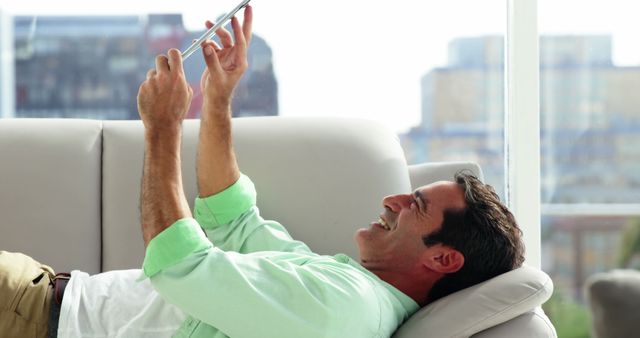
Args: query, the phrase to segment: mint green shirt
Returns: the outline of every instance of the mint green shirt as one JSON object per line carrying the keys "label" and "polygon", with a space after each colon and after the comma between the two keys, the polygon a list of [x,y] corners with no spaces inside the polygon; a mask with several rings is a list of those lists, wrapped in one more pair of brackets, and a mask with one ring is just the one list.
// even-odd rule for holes
{"label": "mint green shirt", "polygon": [[293,240],[284,227],[278,223],[262,219],[256,206],[256,191],[250,179],[243,175],[236,183],[218,194],[195,201],[195,219],[187,218],[179,220],[154,238],[148,245],[143,267],[153,286],[163,298],[185,311],[189,316],[176,333],[175,337],[292,338],[341,337],[359,338],[390,337],[399,325],[418,309],[418,305],[410,298],[345,255],[326,256],[315,254],[302,242]]}

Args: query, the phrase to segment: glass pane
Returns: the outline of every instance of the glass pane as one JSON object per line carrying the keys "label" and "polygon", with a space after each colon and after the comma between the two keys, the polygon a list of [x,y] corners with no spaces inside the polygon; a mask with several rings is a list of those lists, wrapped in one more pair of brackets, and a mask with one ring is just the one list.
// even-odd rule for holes
{"label": "glass pane", "polygon": [[410,162],[471,160],[480,163],[485,175],[485,181],[493,185],[499,193],[503,194],[504,159],[504,39],[502,35],[488,35],[451,37],[447,47],[448,60],[446,64],[429,70],[421,79],[422,119],[421,123],[402,136]]}
{"label": "glass pane", "polygon": [[638,268],[636,255],[640,248],[631,248],[627,255],[636,259],[621,260],[622,251],[627,250],[623,244],[626,229],[637,227],[640,215],[640,148],[636,146],[640,140],[640,97],[635,89],[640,87],[640,52],[636,36],[640,28],[632,3],[618,0],[584,2],[539,0],[540,35],[542,196],[543,210],[543,269],[551,275],[555,285],[555,311],[549,315],[559,330],[559,336],[588,337],[590,327],[588,307],[584,298],[584,280],[593,274],[618,268]]}
{"label": "glass pane", "polygon": [[[629,15],[624,8],[631,6],[622,1],[591,3],[571,1],[575,6],[542,0],[540,4],[541,32],[541,100],[543,203],[640,203],[640,149],[636,145],[640,139],[640,97],[633,88],[640,88],[640,53],[635,34],[640,26],[635,17]],[[560,18],[561,13],[572,17],[570,29],[566,27],[566,20]],[[604,18],[615,18],[604,23]],[[581,11],[577,13],[575,7],[580,7]]]}
{"label": "glass pane", "polygon": [[592,275],[621,268],[640,270],[640,216],[586,216],[582,215],[570,216],[547,216],[543,217],[542,240],[542,258],[543,270],[550,275],[554,283],[554,292],[552,298],[542,307],[556,327],[559,337],[590,337],[591,323],[591,315],[586,298],[585,282]]}
{"label": "glass pane", "polygon": [[[233,109],[236,116],[268,115],[365,117],[381,121],[399,133],[410,163],[453,160],[475,160],[482,165],[487,181],[502,191],[503,171],[503,39],[506,23],[506,7],[504,1],[421,2],[406,0],[387,2],[329,0],[305,3],[301,8],[295,1],[253,2],[255,11],[254,38],[250,52],[250,69],[237,91]],[[15,39],[13,44],[2,44],[15,48],[15,86],[1,92],[5,95],[15,95],[16,117],[80,117],[104,119],[136,119],[137,115],[135,99],[138,87],[155,56],[171,47],[184,48],[202,32],[204,21],[218,16],[235,5],[236,0],[221,0],[209,5],[194,1],[155,3],[153,9],[142,3],[119,0],[103,3],[80,3],[62,0],[54,3],[48,1],[12,2],[0,5],[4,20],[13,19],[14,36],[3,35],[0,39]],[[196,92],[190,118],[199,115],[199,77],[204,66],[197,52],[185,64],[188,79]]]}

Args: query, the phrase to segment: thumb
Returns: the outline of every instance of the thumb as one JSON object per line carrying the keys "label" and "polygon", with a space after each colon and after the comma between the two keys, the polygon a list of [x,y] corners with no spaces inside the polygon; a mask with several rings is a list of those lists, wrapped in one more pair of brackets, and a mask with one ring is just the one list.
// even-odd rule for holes
{"label": "thumb", "polygon": [[218,56],[216,52],[212,40],[207,42],[203,43],[202,48],[203,54],[207,67],[211,74],[217,74],[223,71],[222,70]]}

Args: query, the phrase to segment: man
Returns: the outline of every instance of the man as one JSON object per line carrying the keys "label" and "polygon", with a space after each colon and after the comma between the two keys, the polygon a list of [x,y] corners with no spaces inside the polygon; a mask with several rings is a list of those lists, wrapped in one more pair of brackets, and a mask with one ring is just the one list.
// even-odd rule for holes
{"label": "man", "polygon": [[[389,337],[404,321],[421,307],[446,295],[520,266],[523,260],[521,233],[512,215],[499,201],[493,190],[468,174],[457,174],[454,182],[437,182],[410,193],[384,197],[381,219],[356,233],[355,238],[360,250],[360,264],[343,255],[321,256],[314,253],[303,243],[292,239],[281,224],[262,219],[255,205],[256,194],[252,181],[240,173],[231,141],[231,98],[235,87],[247,66],[246,49],[251,37],[252,10],[247,6],[243,26],[234,18],[232,22],[235,39],[225,30],[217,31],[222,45],[209,41],[202,45],[207,67],[200,81],[204,97],[198,149],[197,172],[199,195],[192,215],[183,191],[180,168],[181,125],[190,104],[192,92],[185,80],[179,50],[170,50],[167,56],[157,56],[155,69],[149,72],[139,91],[138,108],[145,127],[145,151],[141,201],[142,232],[146,250],[142,277],[139,270],[115,271],[92,276],[75,271],[64,293],[59,318],[55,317],[56,299],[47,283],[54,272],[23,255],[0,253],[0,276],[8,281],[0,283],[0,296],[29,311],[9,309],[17,322],[33,322],[34,336],[42,336],[43,317],[52,307],[54,315],[47,325],[61,337],[169,337]],[[13,258],[14,272],[17,259],[32,270],[20,282],[8,277],[7,257]],[[5,336],[17,335],[6,319],[0,319],[0,327]],[[36,292],[21,292],[19,287],[7,287],[9,283],[24,284],[35,285]]]}

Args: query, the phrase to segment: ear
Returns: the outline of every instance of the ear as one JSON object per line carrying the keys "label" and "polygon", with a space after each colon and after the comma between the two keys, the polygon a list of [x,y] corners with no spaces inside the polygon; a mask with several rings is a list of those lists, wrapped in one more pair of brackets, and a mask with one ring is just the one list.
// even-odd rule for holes
{"label": "ear", "polygon": [[438,245],[431,248],[433,250],[427,250],[423,259],[423,263],[425,267],[436,272],[443,273],[455,273],[463,267],[465,259],[463,254],[457,250],[447,246]]}

